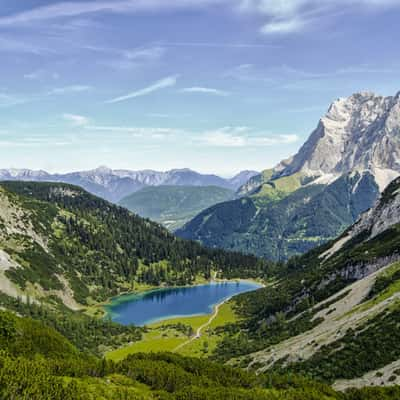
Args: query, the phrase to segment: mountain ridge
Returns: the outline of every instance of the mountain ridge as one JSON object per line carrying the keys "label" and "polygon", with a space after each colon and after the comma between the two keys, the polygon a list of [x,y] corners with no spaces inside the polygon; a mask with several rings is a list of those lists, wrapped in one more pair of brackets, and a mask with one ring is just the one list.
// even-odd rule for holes
{"label": "mountain ridge", "polygon": [[242,171],[233,177],[228,179],[222,178],[216,175],[199,173],[190,169],[175,169],[164,172],[149,170],[136,171],[120,169],[115,170],[102,166],[92,170],[72,172],[63,174],[56,173],[52,174],[42,170],[35,171],[27,169],[0,169],[0,181],[14,180],[29,181],[37,181],[41,182],[45,181],[62,182],[80,186],[92,193],[105,199],[116,203],[125,197],[147,186],[173,185],[184,186],[218,186],[236,191],[241,186],[252,176],[258,174],[258,172],[252,171]]}
{"label": "mountain ridge", "polygon": [[196,215],[203,210],[215,204],[223,202],[235,198],[235,193],[231,190],[216,186],[183,186],[162,185],[156,186],[146,187],[122,199],[118,204],[141,216],[163,224],[170,230],[173,231],[179,228]]}
{"label": "mountain ridge", "polygon": [[396,178],[387,188],[373,207],[361,215],[360,219],[337,238],[301,256],[295,257],[284,266],[278,266],[274,271],[270,271],[270,283],[259,291],[242,295],[235,299],[236,309],[243,319],[241,324],[231,328],[231,333],[240,329],[241,335],[233,334],[222,343],[216,351],[217,357],[262,373],[277,371],[281,373],[300,373],[329,382],[337,389],[344,390],[350,387],[361,387],[369,385],[399,385],[398,369],[400,365],[399,331],[397,327],[400,320],[399,298],[400,294],[400,178]]}
{"label": "mountain ridge", "polygon": [[[296,155],[283,161],[274,168],[253,177],[238,190],[238,194],[249,203],[254,203],[255,211],[244,223],[240,223],[242,203],[223,203],[204,211],[177,232],[182,237],[199,241],[208,246],[235,249],[273,259],[286,259],[296,254],[302,253],[317,245],[330,240],[356,221],[359,215],[350,212],[352,218],[345,218],[337,224],[330,216],[333,203],[327,198],[318,204],[320,208],[313,210],[317,200],[314,196],[322,197],[315,188],[324,188],[335,197],[335,210],[338,215],[344,215],[351,210],[356,210],[360,213],[371,207],[388,184],[400,174],[400,92],[394,96],[385,97],[366,92],[362,92],[335,101]],[[294,217],[289,224],[290,236],[286,235],[282,232],[275,236],[271,234],[293,210],[300,207],[311,219],[301,221],[302,211],[299,218]],[[333,222],[331,235],[321,235],[317,222],[312,216],[313,211],[322,215],[321,225]],[[366,196],[357,195],[359,205],[351,206],[355,199],[351,194],[362,190]],[[305,239],[304,246],[292,246],[293,240],[300,241]],[[345,187],[340,183],[345,179],[353,185]],[[343,190],[336,195],[329,188],[335,188]],[[351,179],[356,173],[360,176],[359,180]],[[240,221],[235,224],[230,223],[237,217]],[[275,251],[283,245],[283,252]],[[358,188],[359,182],[363,182],[363,188]],[[340,200],[340,196],[346,199],[346,203]],[[218,238],[218,243],[214,242],[213,238]],[[221,226],[226,227],[221,231]]]}

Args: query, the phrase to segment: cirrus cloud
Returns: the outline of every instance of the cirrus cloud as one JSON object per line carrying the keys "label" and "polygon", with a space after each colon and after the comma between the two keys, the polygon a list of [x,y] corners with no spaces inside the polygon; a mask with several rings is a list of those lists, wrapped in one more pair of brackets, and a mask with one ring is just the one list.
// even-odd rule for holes
{"label": "cirrus cloud", "polygon": [[160,80],[144,88],[116,98],[106,101],[106,104],[112,104],[121,102],[139,97],[145,96],[158,91],[164,89],[175,86],[177,82],[178,75],[173,75],[175,76],[170,76]]}
{"label": "cirrus cloud", "polygon": [[207,94],[212,95],[225,97],[230,95],[230,93],[229,92],[214,88],[204,87],[189,87],[181,90],[182,93],[190,93]]}
{"label": "cirrus cloud", "polygon": [[0,17],[0,26],[12,26],[46,20],[61,18],[70,18],[88,14],[103,13],[134,13],[150,11],[155,12],[190,9],[200,9],[212,6],[221,5],[235,12],[243,14],[253,14],[261,16],[265,21],[260,30],[263,34],[291,33],[300,31],[322,18],[338,12],[354,11],[359,12],[365,9],[377,9],[389,7],[400,7],[398,0],[281,0],[173,0],[169,1],[161,0],[102,0],[98,1],[83,1],[79,2],[63,1],[53,4],[41,6],[6,16]]}
{"label": "cirrus cloud", "polygon": [[208,146],[221,147],[230,147],[234,148],[241,147],[254,147],[265,146],[265,147],[282,144],[291,144],[296,143],[299,139],[298,135],[290,134],[286,134],[268,135],[253,131],[250,127],[225,127],[218,129],[204,132],[200,137],[200,142]]}

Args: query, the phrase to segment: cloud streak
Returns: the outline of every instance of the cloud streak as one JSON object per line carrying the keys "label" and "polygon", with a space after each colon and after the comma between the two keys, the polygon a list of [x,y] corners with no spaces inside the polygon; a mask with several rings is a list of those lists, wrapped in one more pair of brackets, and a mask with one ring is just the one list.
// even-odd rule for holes
{"label": "cloud streak", "polygon": [[74,17],[87,14],[100,13],[134,13],[146,11],[160,11],[174,9],[179,9],[196,8],[226,2],[226,0],[175,0],[167,2],[163,0],[102,0],[98,1],[65,2],[39,7],[26,11],[14,14],[0,18],[0,26],[7,26],[19,24],[24,24],[39,21],[59,18]]}
{"label": "cloud streak", "polygon": [[224,97],[231,95],[230,94],[229,92],[213,88],[205,87],[189,87],[181,90],[182,93],[190,93],[205,94]]}
{"label": "cloud streak", "polygon": [[29,99],[24,97],[16,96],[5,93],[0,93],[0,106],[1,108],[6,107],[10,107],[26,103],[30,100]]}
{"label": "cloud streak", "polygon": [[253,132],[251,128],[247,127],[225,127],[220,129],[204,132],[199,139],[202,144],[214,147],[236,148],[253,147],[267,147],[282,144],[291,144],[296,143],[300,138],[296,135],[286,135],[288,134],[271,135],[261,134],[257,132]]}
{"label": "cloud streak", "polygon": [[86,126],[90,122],[89,118],[86,117],[81,115],[65,113],[64,115],[63,113],[63,119],[69,122],[74,126],[79,127]]}
{"label": "cloud streak", "polygon": [[50,96],[53,95],[62,95],[74,93],[80,93],[89,91],[93,88],[92,87],[87,85],[72,85],[68,86],[62,87],[52,89],[46,94]]}
{"label": "cloud streak", "polygon": [[119,97],[114,98],[105,102],[107,104],[113,104],[123,102],[132,99],[145,96],[164,89],[175,86],[177,82],[178,75],[173,75],[160,80],[144,88],[130,93]]}
{"label": "cloud streak", "polygon": [[309,0],[187,0],[173,0],[169,1],[161,0],[100,0],[98,1],[64,2],[35,8],[0,18],[0,26],[12,26],[46,20],[61,18],[70,18],[88,14],[101,13],[135,13],[147,11],[158,12],[185,9],[199,9],[209,6],[222,5],[229,9],[240,14],[253,14],[263,17],[265,21],[260,30],[265,35],[299,32],[311,25],[322,17],[340,11],[357,11],[361,9],[378,9],[388,7],[400,7],[398,0],[351,0],[327,0],[323,1]]}

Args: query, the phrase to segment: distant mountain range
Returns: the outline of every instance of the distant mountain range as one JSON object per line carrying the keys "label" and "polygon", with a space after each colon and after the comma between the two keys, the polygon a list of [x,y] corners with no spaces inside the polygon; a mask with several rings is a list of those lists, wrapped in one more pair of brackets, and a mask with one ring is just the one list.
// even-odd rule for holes
{"label": "distant mountain range", "polygon": [[282,162],[276,167],[252,178],[237,191],[242,199],[216,205],[202,212],[177,232],[180,237],[197,240],[210,247],[220,247],[239,250],[273,259],[284,260],[296,254],[302,253],[335,237],[356,221],[361,213],[371,207],[388,184],[400,174],[400,93],[391,97],[378,96],[372,93],[358,93],[347,98],[343,98],[334,102],[307,141],[295,156]]}
{"label": "distant mountain range", "polygon": [[237,175],[230,179],[225,179],[216,175],[201,174],[189,169],[176,169],[165,172],[161,172],[150,170],[137,171],[123,170],[115,170],[105,167],[100,167],[96,169],[88,171],[74,172],[63,174],[51,174],[45,171],[35,171],[27,169],[6,169],[0,170],[0,180],[5,181],[9,180],[14,181],[18,180],[23,181],[42,181],[60,182],[72,184],[80,186],[91,193],[112,202],[117,202],[129,195],[145,187],[150,186],[172,185],[177,186],[215,186],[228,189],[235,191],[244,184],[252,177],[258,174],[258,172],[252,171],[242,171]]}
{"label": "distant mountain range", "polygon": [[211,206],[226,201],[231,200],[235,198],[235,192],[229,189],[215,186],[170,186],[163,185],[159,186],[146,187],[126,197],[119,202],[120,205],[141,216],[161,223],[172,231],[182,226],[199,213]]}

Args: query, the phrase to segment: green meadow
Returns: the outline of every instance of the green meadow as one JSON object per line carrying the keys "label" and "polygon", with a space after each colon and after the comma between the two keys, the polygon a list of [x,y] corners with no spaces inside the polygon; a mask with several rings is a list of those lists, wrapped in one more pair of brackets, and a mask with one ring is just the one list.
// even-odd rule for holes
{"label": "green meadow", "polygon": [[134,343],[111,352],[107,353],[106,358],[115,361],[119,361],[131,354],[140,353],[146,353],[164,351],[171,351],[179,354],[200,357],[204,357],[211,353],[219,341],[223,339],[223,334],[216,332],[216,328],[220,328],[229,323],[236,322],[238,318],[232,308],[232,302],[227,302],[220,306],[216,317],[205,327],[201,330],[199,338],[195,338],[196,333],[199,328],[207,324],[211,318],[213,314],[189,317],[175,318],[148,325],[141,341]]}

